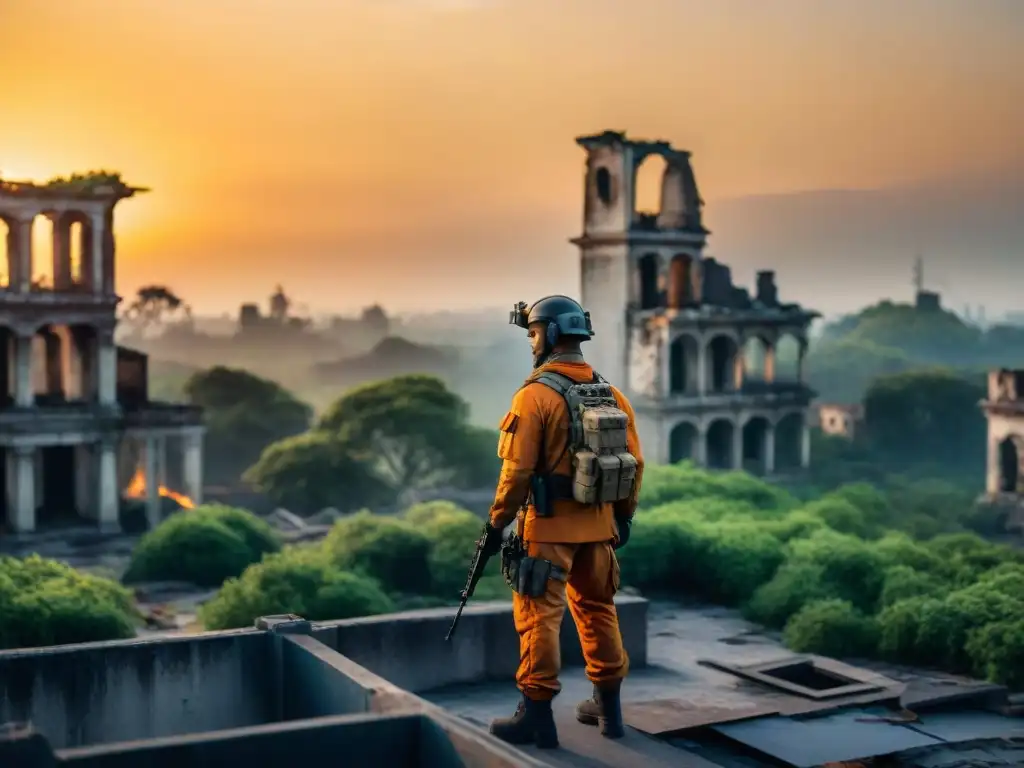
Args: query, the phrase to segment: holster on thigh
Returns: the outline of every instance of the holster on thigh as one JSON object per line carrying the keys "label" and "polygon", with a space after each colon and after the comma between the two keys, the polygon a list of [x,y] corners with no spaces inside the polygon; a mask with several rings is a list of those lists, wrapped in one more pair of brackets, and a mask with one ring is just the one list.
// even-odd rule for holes
{"label": "holster on thigh", "polygon": [[502,574],[507,585],[520,596],[535,598],[546,594],[548,580],[553,579],[564,582],[568,579],[565,570],[547,560],[532,557],[527,555],[521,540],[514,536],[509,539],[502,552]]}

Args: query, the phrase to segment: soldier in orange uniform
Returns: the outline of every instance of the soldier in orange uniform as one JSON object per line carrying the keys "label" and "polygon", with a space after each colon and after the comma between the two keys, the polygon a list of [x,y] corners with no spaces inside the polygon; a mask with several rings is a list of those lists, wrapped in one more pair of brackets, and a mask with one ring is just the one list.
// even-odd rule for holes
{"label": "soldier in orange uniform", "polygon": [[[513,717],[493,721],[490,732],[508,742],[550,748],[559,746],[551,705],[560,688],[559,630],[567,603],[577,627],[586,663],[586,674],[594,686],[593,698],[577,705],[577,720],[599,726],[604,737],[618,738],[624,735],[619,694],[628,666],[613,599],[619,587],[619,567],[614,550],[628,541],[644,467],[632,407],[620,391],[608,384],[584,361],[579,345],[593,335],[589,314],[575,301],[565,296],[550,296],[530,306],[519,303],[510,321],[527,330],[534,357],[534,372],[514,396],[511,408],[501,422],[498,454],[504,461],[488,524],[486,549],[493,555],[502,548],[502,570],[513,591],[515,625],[520,638],[521,660],[516,678],[522,698]],[[518,552],[502,545],[502,529],[517,520]]]}

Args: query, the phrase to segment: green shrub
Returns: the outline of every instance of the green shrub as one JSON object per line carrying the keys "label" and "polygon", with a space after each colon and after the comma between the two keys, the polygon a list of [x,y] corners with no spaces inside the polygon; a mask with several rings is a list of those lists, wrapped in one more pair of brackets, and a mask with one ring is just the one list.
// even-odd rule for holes
{"label": "green shrub", "polygon": [[874,547],[886,564],[893,566],[902,565],[940,577],[946,577],[950,575],[950,569],[948,565],[941,557],[924,545],[915,541],[905,533],[899,532],[890,532],[874,543]]}
{"label": "green shrub", "polygon": [[478,528],[482,529],[484,520],[455,503],[447,500],[436,500],[412,505],[404,511],[402,517],[411,524],[418,527],[429,525],[435,521],[453,516],[463,518],[469,514],[478,524]]}
{"label": "green shrub", "polygon": [[994,622],[973,630],[969,634],[966,649],[974,673],[1007,686],[1014,690],[1024,689],[1024,619]]}
{"label": "green shrub", "polygon": [[947,585],[941,580],[926,572],[918,571],[906,565],[897,565],[889,568],[885,571],[883,586],[879,602],[880,607],[884,608],[900,601],[915,597],[923,597],[939,595]]}
{"label": "green shrub", "polygon": [[793,541],[789,544],[791,561],[812,563],[821,566],[823,581],[836,596],[849,601],[861,611],[871,611],[875,606],[882,590],[884,561],[872,544],[852,536],[826,530],[815,533],[810,537]]}
{"label": "green shrub", "polygon": [[358,572],[377,580],[389,592],[400,592],[428,594],[432,591],[430,561],[431,543],[425,534],[405,520],[396,517],[378,516],[367,513],[359,513],[334,524],[324,541],[324,548],[332,563],[340,569]]}
{"label": "green shrub", "polygon": [[428,557],[430,579],[436,594],[449,601],[457,596],[465,584],[471,559],[475,549],[475,544],[482,531],[483,523],[481,518],[468,511],[448,502],[433,502],[413,507],[404,514],[405,519],[416,527],[429,541],[430,549]]}
{"label": "green shrub", "polygon": [[827,495],[827,498],[840,499],[849,503],[861,513],[863,519],[868,526],[875,529],[891,524],[894,512],[888,496],[876,487],[868,483],[858,482],[842,485]]}
{"label": "green shrub", "polygon": [[865,514],[849,501],[837,495],[827,495],[802,507],[802,510],[823,520],[829,528],[841,533],[867,538],[875,534],[877,530],[875,526],[869,522]]}
{"label": "green shrub", "polygon": [[200,608],[199,619],[208,630],[251,627],[256,618],[266,615],[293,613],[313,621],[322,621],[385,613],[394,609],[393,603],[376,582],[364,576],[342,571],[331,565],[324,552],[316,548],[289,548],[282,552],[269,555],[261,562],[248,567],[240,577],[227,581],[215,597]]}
{"label": "green shrub", "polygon": [[149,581],[184,581],[207,587],[220,586],[226,579],[238,576],[251,564],[257,562],[266,554],[280,549],[280,543],[266,522],[243,510],[214,505],[176,514],[167,519],[141,539],[134,551],[123,581],[128,584]]}
{"label": "green shrub", "polygon": [[805,606],[787,622],[784,632],[785,643],[796,652],[807,652],[843,658],[872,656],[878,647],[878,626],[873,618],[865,615],[847,600],[829,599],[814,602]]}
{"label": "green shrub", "polygon": [[819,516],[809,512],[805,509],[800,509],[789,513],[780,518],[766,521],[762,524],[763,529],[784,543],[795,539],[810,537],[815,533],[828,527],[825,521]]}
{"label": "green shrub", "polygon": [[758,479],[744,472],[733,472],[717,473],[699,469],[687,462],[674,465],[652,465],[645,468],[640,497],[641,508],[651,509],[665,503],[693,499],[721,499],[734,502],[744,502],[760,510],[786,510],[794,508],[797,504],[795,499],[787,492],[779,487]]}
{"label": "green shrub", "polygon": [[617,553],[620,564],[623,583],[645,591],[664,592],[683,589],[686,570],[682,558],[687,549],[686,540],[692,527],[670,518],[660,518],[650,515],[643,515],[633,525],[628,545]]}
{"label": "green shrub", "polygon": [[932,615],[941,610],[941,600],[931,597],[915,597],[892,603],[887,606],[878,614],[879,638],[878,650],[882,658],[892,661],[903,662],[912,662],[916,656],[922,620],[927,615]]}
{"label": "green shrub", "polygon": [[116,582],[79,572],[64,564],[34,555],[24,559],[0,556],[0,648],[17,648],[133,638],[138,615],[131,593]]}
{"label": "green shrub", "polygon": [[703,557],[695,563],[697,567],[694,580],[702,595],[726,605],[736,605],[750,598],[758,588],[772,577],[784,559],[783,545],[778,539],[751,523],[722,524],[706,531],[706,542],[702,553]]}
{"label": "green shrub", "polygon": [[1012,596],[992,588],[988,583],[979,583],[952,593],[937,604],[928,603],[922,613],[915,651],[915,658],[926,664],[934,665],[953,672],[969,672],[971,665],[966,649],[966,643],[970,632],[993,622],[1024,620],[1024,596]]}
{"label": "green shrub", "polygon": [[835,596],[835,592],[825,580],[823,566],[809,562],[787,562],[781,566],[771,579],[759,587],[745,606],[743,611],[746,618],[763,624],[771,628],[780,629],[786,625],[787,621],[807,604]]}
{"label": "green shrub", "polygon": [[925,547],[943,562],[945,570],[965,585],[972,583],[980,574],[1005,563],[1024,563],[1024,551],[1017,550],[1004,546],[995,545],[974,534],[959,533],[940,535],[925,543]]}

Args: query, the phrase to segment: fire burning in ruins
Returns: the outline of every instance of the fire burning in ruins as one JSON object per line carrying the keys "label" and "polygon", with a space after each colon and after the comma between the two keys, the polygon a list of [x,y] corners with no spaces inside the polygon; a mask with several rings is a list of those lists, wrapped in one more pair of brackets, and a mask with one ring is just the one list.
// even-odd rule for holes
{"label": "fire burning in ruins", "polygon": [[[129,498],[138,499],[146,498],[146,477],[144,472],[140,467],[132,477],[125,490],[124,495]],[[172,490],[161,484],[158,488],[158,492],[160,496],[170,498],[178,504],[184,509],[194,509],[196,505],[189,497],[185,495]]]}

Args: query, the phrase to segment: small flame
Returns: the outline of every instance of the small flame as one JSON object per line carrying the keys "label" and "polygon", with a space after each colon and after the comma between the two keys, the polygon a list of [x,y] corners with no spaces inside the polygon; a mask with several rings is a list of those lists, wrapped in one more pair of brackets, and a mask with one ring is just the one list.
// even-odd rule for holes
{"label": "small flame", "polygon": [[[124,493],[127,498],[145,498],[146,494],[146,477],[144,471],[139,467],[127,485]],[[158,495],[169,498],[176,502],[181,507],[185,509],[194,509],[196,505],[189,497],[161,485],[158,488]]]}

